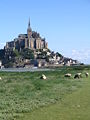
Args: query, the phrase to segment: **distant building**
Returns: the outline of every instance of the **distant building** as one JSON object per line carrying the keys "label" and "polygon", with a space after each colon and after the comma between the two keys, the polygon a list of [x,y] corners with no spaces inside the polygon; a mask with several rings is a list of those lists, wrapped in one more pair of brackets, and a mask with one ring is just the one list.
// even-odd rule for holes
{"label": "distant building", "polygon": [[0,68],[2,68],[2,62],[0,60]]}
{"label": "distant building", "polygon": [[13,41],[9,42],[6,43],[5,50],[8,51],[16,50],[20,51],[25,48],[31,49],[35,50],[33,49],[47,49],[48,48],[48,44],[45,40],[45,39],[40,37],[40,34],[34,31],[33,32],[30,26],[30,18],[29,21],[27,30],[27,34],[19,34],[17,39],[16,37]]}

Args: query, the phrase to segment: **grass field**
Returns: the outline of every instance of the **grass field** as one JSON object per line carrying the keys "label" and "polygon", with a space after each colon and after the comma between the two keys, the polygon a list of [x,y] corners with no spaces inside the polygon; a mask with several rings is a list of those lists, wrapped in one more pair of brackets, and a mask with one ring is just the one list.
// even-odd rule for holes
{"label": "grass field", "polygon": [[[90,109],[90,77],[86,78],[84,74],[85,72],[86,71],[90,73],[90,66],[85,66],[87,67],[63,67],[59,69],[55,69],[54,71],[26,72],[19,73],[15,72],[11,73],[12,72],[0,72],[0,76],[2,77],[2,80],[0,80],[0,120],[90,120],[90,113],[89,115]],[[79,72],[83,73],[82,78],[78,79],[73,79],[74,74],[78,72]],[[72,77],[70,78],[65,78],[63,74],[68,73],[72,73]],[[41,80],[40,77],[42,73],[46,75],[47,76],[47,80]]]}

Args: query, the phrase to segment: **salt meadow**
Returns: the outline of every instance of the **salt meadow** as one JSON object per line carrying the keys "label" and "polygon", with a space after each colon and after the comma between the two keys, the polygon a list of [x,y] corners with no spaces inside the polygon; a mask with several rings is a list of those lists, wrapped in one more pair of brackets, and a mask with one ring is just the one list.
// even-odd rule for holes
{"label": "salt meadow", "polygon": [[[17,72],[13,71],[14,72],[6,71],[0,71],[0,77],[2,78],[0,81],[0,120],[63,120],[90,120],[90,113],[89,115],[90,107],[90,103],[89,105],[90,99],[90,95],[89,90],[90,92],[90,76],[86,79],[85,72],[87,72],[90,74],[90,66],[75,66],[73,67],[64,67],[58,68],[51,70],[50,69],[45,71],[41,70],[31,72],[29,71],[24,72],[26,71]],[[82,73],[82,78],[78,79],[74,79],[74,75],[79,72]],[[69,73],[73,75],[69,78],[64,77],[65,73]],[[45,74],[47,78],[46,80],[40,79],[40,78],[42,74]]]}

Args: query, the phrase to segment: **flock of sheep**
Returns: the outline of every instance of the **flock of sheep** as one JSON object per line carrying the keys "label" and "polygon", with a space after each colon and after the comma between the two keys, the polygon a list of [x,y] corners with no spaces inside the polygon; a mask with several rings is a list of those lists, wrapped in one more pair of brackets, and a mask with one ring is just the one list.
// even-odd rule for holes
{"label": "flock of sheep", "polygon": [[[79,78],[77,79],[82,78],[82,73],[77,73],[74,75],[74,79]],[[73,75],[69,73],[68,73],[63,76],[65,77],[71,77]],[[42,79],[46,80],[47,78],[43,73],[42,76],[39,78]],[[89,73],[87,72],[85,72],[85,76],[88,77],[89,75]],[[1,76],[0,79],[1,80],[2,80]]]}
{"label": "flock of sheep", "polygon": [[[82,73],[77,73],[74,75],[74,79],[79,78],[77,79],[82,78]],[[73,75],[69,73],[68,73],[63,76],[67,77],[71,77]],[[85,76],[88,77],[89,75],[89,73],[87,72],[85,72]]]}
{"label": "flock of sheep", "polygon": [[[82,78],[82,73],[77,73],[74,75],[74,79],[76,79],[79,78],[77,79]],[[65,77],[71,77],[73,75],[69,73],[68,73],[63,76]],[[42,79],[46,80],[47,78],[43,73],[42,76],[39,78]],[[85,73],[86,78],[90,75],[88,74],[90,73],[86,72]]]}

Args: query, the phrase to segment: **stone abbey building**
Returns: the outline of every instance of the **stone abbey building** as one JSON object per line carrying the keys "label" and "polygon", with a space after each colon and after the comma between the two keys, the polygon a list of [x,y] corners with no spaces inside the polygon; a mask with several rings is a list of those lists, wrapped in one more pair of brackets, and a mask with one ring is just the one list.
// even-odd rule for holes
{"label": "stone abbey building", "polygon": [[27,34],[19,34],[17,39],[16,37],[13,41],[9,42],[6,43],[5,50],[7,51],[11,50],[9,51],[13,50],[17,50],[20,51],[25,48],[32,49],[33,50],[38,49],[42,49],[46,48],[47,49],[48,48],[48,44],[45,40],[45,38],[41,38],[39,33],[38,33],[34,31],[33,32],[30,26],[30,18],[29,21],[27,30]]}

